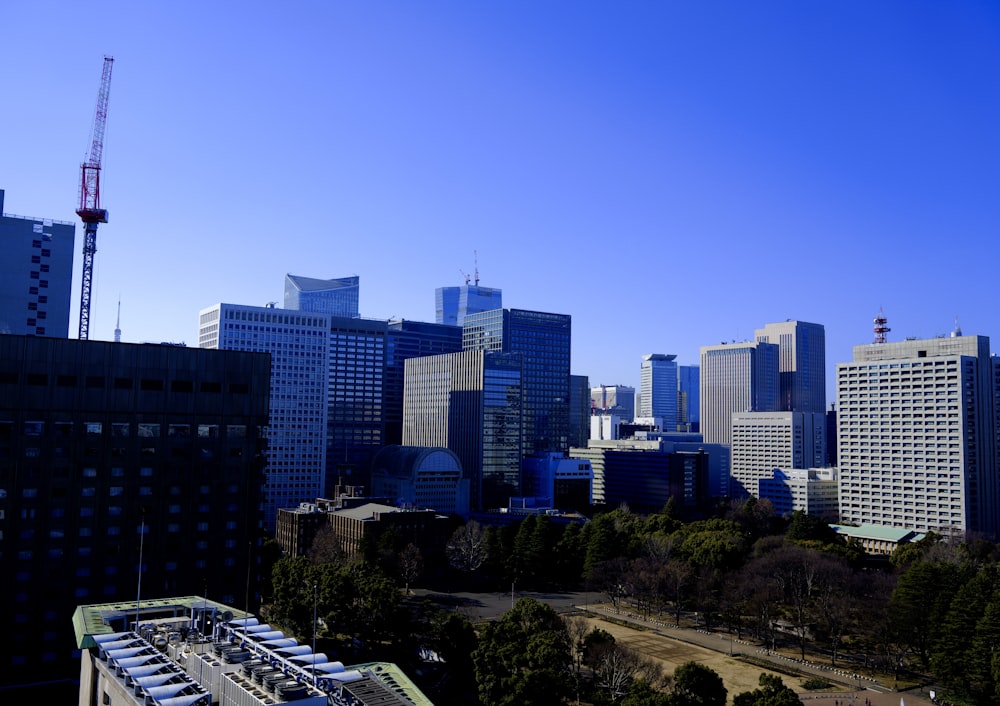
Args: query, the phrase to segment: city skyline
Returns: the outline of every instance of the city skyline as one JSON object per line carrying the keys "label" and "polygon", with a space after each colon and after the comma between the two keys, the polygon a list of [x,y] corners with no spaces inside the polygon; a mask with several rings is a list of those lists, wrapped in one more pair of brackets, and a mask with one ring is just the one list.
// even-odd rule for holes
{"label": "city skyline", "polygon": [[[752,339],[755,326],[792,319],[825,325],[828,403],[834,401],[832,370],[872,337],[872,317],[884,306],[893,341],[947,334],[958,321],[968,334],[1000,335],[1000,316],[983,295],[995,258],[999,141],[992,128],[1000,114],[993,67],[1000,57],[1000,7],[892,2],[869,6],[773,4],[765,8],[710,4],[617,8],[611,13],[591,4],[476,6],[454,3],[418,7],[302,4],[275,15],[175,3],[167,9],[111,3],[101,11],[99,33],[79,31],[94,21],[85,7],[19,4],[4,19],[10,33],[0,50],[17,108],[0,115],[0,128],[9,136],[0,172],[8,213],[76,222],[78,167],[86,152],[103,53],[115,56],[101,194],[111,216],[98,235],[90,335],[112,341],[119,295],[124,341],[197,341],[196,313],[221,301],[261,306],[282,299],[282,280],[289,271],[317,278],[361,277],[361,316],[433,321],[435,288],[460,285],[478,263],[481,285],[504,289],[504,306],[573,316],[572,372],[588,376],[591,385],[639,385],[639,357],[652,349],[677,354],[679,365],[696,364],[700,346]],[[78,223],[69,335],[76,333],[82,229]],[[669,302],[649,284],[688,294]],[[602,293],[613,271],[616,297]],[[45,52],[37,49],[38,28],[45,28]]]}

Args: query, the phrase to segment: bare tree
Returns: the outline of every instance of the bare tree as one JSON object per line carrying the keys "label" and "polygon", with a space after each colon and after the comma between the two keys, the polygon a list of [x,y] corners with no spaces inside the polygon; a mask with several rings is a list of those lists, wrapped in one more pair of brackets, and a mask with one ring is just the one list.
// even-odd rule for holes
{"label": "bare tree", "polygon": [[422,555],[418,547],[410,543],[399,554],[398,561],[399,573],[405,584],[405,596],[410,594],[409,586],[423,573],[423,560]]}
{"label": "bare tree", "polygon": [[480,524],[471,519],[467,524],[457,529],[453,534],[446,546],[446,553],[452,566],[464,572],[471,572],[481,567],[489,555],[485,534]]}
{"label": "bare tree", "polygon": [[663,682],[662,668],[651,660],[646,658],[634,649],[615,643],[611,643],[602,647],[592,658],[595,686],[606,691],[611,702],[616,703],[627,695],[630,686],[635,679],[641,679],[656,688]]}
{"label": "bare tree", "polygon": [[344,560],[345,554],[334,529],[331,524],[324,524],[317,532],[308,552],[308,558],[314,565],[327,564],[339,564]]}

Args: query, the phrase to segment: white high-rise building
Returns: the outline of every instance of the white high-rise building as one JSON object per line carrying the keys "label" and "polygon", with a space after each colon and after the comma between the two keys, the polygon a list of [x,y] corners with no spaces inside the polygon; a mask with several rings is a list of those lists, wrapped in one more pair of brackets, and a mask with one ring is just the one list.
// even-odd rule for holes
{"label": "white high-rise building", "polygon": [[660,417],[668,421],[673,430],[677,417],[678,368],[675,355],[655,354],[647,354],[642,357],[641,368],[641,406],[638,410],[637,417]]}
{"label": "white high-rise building", "polygon": [[823,466],[825,458],[825,414],[782,411],[783,412],[758,412],[736,413],[732,415],[731,462],[731,495],[736,496],[759,495],[758,480],[772,478],[775,469],[803,469]]}
{"label": "white high-rise building", "polygon": [[755,339],[759,342],[767,342],[779,345],[780,395],[778,409],[788,411],[826,413],[826,390],[825,327],[819,324],[797,321],[787,321],[779,323],[770,323],[755,331]]}
{"label": "white high-rise building", "polygon": [[229,304],[218,304],[201,311],[199,319],[199,348],[263,352],[271,354],[270,407],[264,493],[264,527],[274,532],[278,508],[296,507],[300,503],[323,495],[326,468],[327,398],[330,316],[321,313]]}
{"label": "white high-rise building", "polygon": [[755,411],[778,411],[779,375],[778,345],[764,342],[744,342],[702,347],[700,353],[701,432],[706,443],[731,444],[732,414]]}
{"label": "white high-rise building", "polygon": [[998,395],[998,362],[990,356],[987,336],[962,336],[957,332],[951,337],[854,346],[854,361],[837,365],[838,415],[838,449],[841,521],[849,523],[881,525],[956,535],[974,530],[996,538],[998,523],[996,466],[997,462]]}
{"label": "white high-rise building", "polygon": [[590,388],[591,409],[595,414],[616,415],[623,421],[629,422],[636,418],[635,400],[636,396],[634,388],[622,385],[602,385]]}

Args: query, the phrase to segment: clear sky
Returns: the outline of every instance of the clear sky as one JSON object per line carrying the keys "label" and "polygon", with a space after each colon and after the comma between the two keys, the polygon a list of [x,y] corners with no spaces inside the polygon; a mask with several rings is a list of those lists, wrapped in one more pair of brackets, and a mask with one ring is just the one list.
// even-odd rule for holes
{"label": "clear sky", "polygon": [[[851,358],[851,346],[872,341],[872,317],[883,306],[893,330],[889,340],[947,333],[958,315],[964,333],[990,335],[1000,351],[1000,312],[995,291],[1000,223],[1000,4],[991,1],[779,2],[438,2],[59,2],[9,0],[0,13],[0,177],[9,213],[74,220],[79,166],[87,152],[103,54],[115,57],[101,187],[111,220],[99,229],[90,338],[112,339],[119,295],[124,341],[197,341],[197,312],[213,303],[281,303],[285,272],[320,278],[360,275],[363,316],[433,320],[435,287],[461,284],[477,250],[481,284],[503,288],[505,306],[573,315],[573,371],[596,383],[638,385],[641,354],[676,353],[680,363],[697,363],[699,346],[749,338],[764,322],[798,319],[826,325],[828,366]],[[77,270],[71,331],[76,334]]]}

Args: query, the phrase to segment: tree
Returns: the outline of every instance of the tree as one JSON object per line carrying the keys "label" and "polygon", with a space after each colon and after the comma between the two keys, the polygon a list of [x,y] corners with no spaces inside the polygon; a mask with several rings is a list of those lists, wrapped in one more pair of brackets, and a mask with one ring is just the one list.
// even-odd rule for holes
{"label": "tree", "polygon": [[594,687],[599,690],[606,700],[615,703],[620,701],[630,692],[633,681],[640,680],[654,687],[659,686],[663,681],[662,668],[656,663],[644,657],[635,650],[619,644],[611,634],[601,628],[595,628],[583,640],[583,651],[587,665],[592,669],[594,677]]}
{"label": "tree", "polygon": [[564,703],[572,691],[570,676],[571,658],[569,640],[565,625],[552,608],[529,598],[522,598],[498,621],[486,624],[481,631],[479,645],[473,654],[473,659],[480,698],[486,706],[544,706]]}
{"label": "tree", "polygon": [[453,534],[446,546],[446,553],[452,566],[466,573],[475,571],[487,560],[488,556],[486,539],[481,524],[471,519],[467,524],[457,529]]}
{"label": "tree", "polygon": [[338,537],[332,525],[328,523],[320,527],[314,538],[307,555],[313,564],[340,563],[344,561],[345,555]]}
{"label": "tree", "polygon": [[398,560],[399,576],[404,580],[406,596],[410,593],[410,585],[419,578],[423,571],[423,557],[418,547],[410,543],[399,553]]}
{"label": "tree", "polygon": [[672,702],[689,706],[725,706],[728,692],[720,675],[712,669],[694,661],[689,661],[677,667],[673,675],[673,687],[671,691]]}
{"label": "tree", "polygon": [[761,672],[759,679],[760,688],[739,694],[734,697],[733,706],[801,706],[802,702],[791,688],[785,685],[780,677]]}

